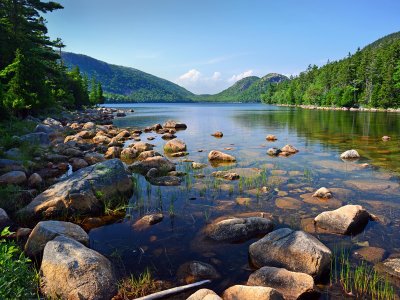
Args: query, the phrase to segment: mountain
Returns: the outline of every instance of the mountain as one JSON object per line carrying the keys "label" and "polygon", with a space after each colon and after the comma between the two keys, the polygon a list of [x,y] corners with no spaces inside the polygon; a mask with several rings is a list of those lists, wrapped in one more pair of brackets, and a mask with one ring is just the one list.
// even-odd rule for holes
{"label": "mountain", "polygon": [[133,68],[109,64],[85,55],[63,52],[62,57],[64,63],[69,69],[78,66],[81,72],[85,74],[90,78],[94,78],[101,83],[106,97],[109,102],[187,102],[195,101],[198,102],[261,102],[261,94],[266,92],[268,84],[281,82],[289,78],[275,73],[271,73],[261,78],[254,76],[247,77],[240,80],[227,89],[215,95],[196,95],[188,91],[182,87],[167,80],[152,75]]}
{"label": "mountain", "polygon": [[106,98],[110,99],[114,102],[156,102],[161,101],[165,102],[192,101],[194,94],[188,91],[182,87],[164,79],[152,75],[133,68],[115,65],[104,62],[85,55],[63,52],[62,57],[63,62],[68,68],[79,67],[81,72],[87,75],[91,78],[94,77],[97,81],[101,82]]}
{"label": "mountain", "polygon": [[321,67],[311,65],[303,72],[291,80],[271,85],[262,96],[264,102],[271,103],[326,106],[347,107],[400,108],[400,31],[379,39],[349,55],[341,60],[330,62]]}
{"label": "mountain", "polygon": [[265,92],[269,83],[278,83],[289,79],[285,76],[280,74],[275,73],[271,73],[261,78],[254,76],[246,77],[240,80],[235,83],[230,87],[219,93],[214,95],[199,95],[194,98],[200,101],[229,102],[261,102],[261,94]]}

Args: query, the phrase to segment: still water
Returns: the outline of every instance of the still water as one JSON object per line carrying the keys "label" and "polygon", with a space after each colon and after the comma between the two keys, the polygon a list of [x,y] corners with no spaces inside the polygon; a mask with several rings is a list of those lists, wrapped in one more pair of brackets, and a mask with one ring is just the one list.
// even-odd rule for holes
{"label": "still water", "polygon": [[[362,233],[354,237],[321,234],[317,237],[331,249],[340,247],[352,252],[367,245],[386,249],[386,255],[400,253],[400,199],[399,195],[400,155],[400,115],[395,113],[382,113],[309,110],[254,104],[134,104],[130,105],[107,105],[118,108],[133,108],[134,112],[123,118],[115,119],[114,124],[119,127],[141,128],[172,119],[186,123],[188,128],[175,134],[187,144],[189,155],[183,158],[169,158],[177,164],[177,170],[186,172],[181,185],[177,187],[158,187],[149,185],[142,176],[135,175],[140,189],[131,199],[126,218],[120,222],[90,230],[91,246],[111,259],[118,267],[121,276],[140,273],[148,267],[157,278],[176,282],[178,267],[188,261],[196,260],[212,264],[222,276],[214,282],[211,287],[219,292],[233,284],[244,284],[253,270],[248,262],[248,246],[256,240],[235,244],[209,242],[202,234],[204,227],[218,217],[246,215],[263,211],[272,216],[277,228],[288,227],[307,230],[312,219],[322,211],[334,209],[344,204],[360,204],[373,214],[380,216],[383,222],[371,222]],[[212,167],[208,162],[207,155],[210,150],[219,150],[235,156],[238,162],[229,166]],[[271,157],[266,154],[267,148],[276,147],[280,148],[289,143],[299,149],[298,153],[289,157]],[[328,204],[312,201],[310,193],[323,186],[331,189],[336,198]],[[135,225],[140,216],[161,211],[165,215],[162,222],[147,228]],[[221,181],[209,176],[212,171],[234,169],[242,176],[240,181]],[[344,162],[338,157],[343,151],[355,148],[362,157],[356,162]],[[141,134],[142,141],[147,141],[147,137],[156,137],[151,143],[160,154],[165,143],[160,136],[153,132]],[[192,170],[190,161],[207,163],[209,167],[199,170]],[[279,140],[270,143],[264,138],[269,134],[274,134]],[[218,139],[210,135],[216,131],[223,131],[223,138]],[[381,141],[384,135],[390,136],[391,140],[387,142]],[[267,188],[267,192],[259,191],[263,186]],[[365,162],[370,166],[361,167]]]}

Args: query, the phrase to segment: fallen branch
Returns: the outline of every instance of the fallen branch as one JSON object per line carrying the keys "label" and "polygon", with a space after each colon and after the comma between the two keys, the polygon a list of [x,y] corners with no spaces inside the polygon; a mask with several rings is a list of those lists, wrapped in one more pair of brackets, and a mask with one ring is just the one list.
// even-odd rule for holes
{"label": "fallen branch", "polygon": [[173,288],[162,291],[138,298],[135,300],[151,300],[160,299],[167,296],[171,296],[171,295],[180,293],[191,289],[211,282],[210,280],[204,280],[198,282],[186,285]]}

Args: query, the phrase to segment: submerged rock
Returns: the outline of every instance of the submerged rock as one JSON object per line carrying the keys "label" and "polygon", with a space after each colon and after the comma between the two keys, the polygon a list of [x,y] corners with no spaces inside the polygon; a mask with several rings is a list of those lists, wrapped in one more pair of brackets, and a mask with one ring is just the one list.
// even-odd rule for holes
{"label": "submerged rock", "polygon": [[208,159],[211,161],[222,161],[235,162],[236,160],[237,159],[233,156],[219,151],[213,150],[208,155]]}
{"label": "submerged rock", "polygon": [[348,150],[342,153],[340,156],[341,159],[356,159],[360,157],[359,153],[356,150],[352,149],[353,150]]}
{"label": "submerged rock", "polygon": [[317,216],[314,220],[316,226],[325,230],[331,233],[346,234],[355,234],[361,232],[371,218],[370,214],[359,205],[346,205],[335,210],[323,212]]}
{"label": "submerged rock", "polygon": [[192,162],[192,168],[195,169],[201,169],[207,167],[207,164],[200,163],[194,162]]}
{"label": "submerged rock", "polygon": [[207,236],[214,240],[219,241],[237,242],[242,241],[248,240],[257,236],[270,232],[273,228],[273,223],[270,219],[259,217],[249,217],[247,218],[232,218],[224,220],[208,225],[205,231]]}
{"label": "submerged rock", "polygon": [[289,270],[282,268],[270,267],[266,266],[261,268],[255,272],[251,274],[247,282],[247,285],[254,286],[263,286],[272,288],[279,292],[283,295],[286,300],[304,299],[308,296],[311,296],[317,294],[315,290],[314,282],[313,278],[309,275],[304,273],[287,271]]}
{"label": "submerged rock", "polygon": [[228,180],[238,180],[240,178],[239,174],[233,172],[225,171],[216,171],[211,173],[211,176],[219,178],[222,178]]}
{"label": "submerged rock", "polygon": [[291,271],[302,272],[317,278],[329,270],[331,259],[331,251],[315,237],[302,231],[294,231],[288,228],[283,228],[274,231],[268,234],[263,238],[256,242],[250,245],[249,250],[250,259],[253,265],[259,268],[265,266],[282,267]]}
{"label": "submerged rock", "polygon": [[132,192],[132,182],[128,175],[122,162],[118,159],[112,159],[78,170],[70,176],[63,180],[55,184],[40,194],[29,204],[24,208],[19,211],[19,214],[27,219],[47,217],[48,218],[65,217],[77,214],[83,215],[88,214],[98,214],[103,211],[104,199],[123,198],[128,198]]}
{"label": "submerged rock", "polygon": [[47,298],[54,299],[83,299],[94,300],[111,299],[117,293],[117,279],[112,269],[112,266],[109,260],[97,252],[86,247],[80,243],[64,236],[59,236],[47,243],[44,249],[43,259],[40,270],[41,278],[41,291]]}
{"label": "submerged rock", "polygon": [[88,246],[89,242],[89,237],[85,231],[79,226],[75,224],[69,222],[57,221],[40,221],[34,228],[30,234],[26,244],[25,245],[25,253],[29,256],[33,257],[41,254],[46,244],[50,241],[61,235],[66,236]]}
{"label": "submerged rock", "polygon": [[147,215],[141,218],[139,221],[141,221],[149,225],[153,225],[158,223],[162,221],[164,217],[162,213],[155,213],[157,214],[153,214]]}
{"label": "submerged rock", "polygon": [[159,170],[160,174],[165,174],[171,171],[174,171],[176,168],[175,164],[170,161],[164,157],[160,156],[153,156],[155,157],[150,157],[145,160],[141,161],[138,161],[130,165],[129,168],[132,172],[137,173],[139,173],[143,175],[146,175],[149,170],[153,168]]}
{"label": "submerged rock", "polygon": [[383,259],[386,254],[386,253],[385,249],[377,247],[365,246],[355,251],[354,254],[355,256],[360,258],[371,263],[377,263],[383,260]]}
{"label": "submerged rock", "polygon": [[199,280],[210,279],[210,280],[219,278],[220,275],[215,268],[211,265],[203,262],[197,261],[194,261],[185,263],[179,267],[177,273],[177,277],[183,281],[188,284],[199,281]]}
{"label": "submerged rock", "polygon": [[378,263],[375,267],[379,273],[384,273],[389,276],[394,278],[394,279],[399,286],[400,284],[400,258],[389,258],[382,262],[383,263]]}
{"label": "submerged rock", "polygon": [[178,186],[181,184],[181,180],[179,177],[175,176],[162,176],[158,177],[149,177],[148,180],[152,185],[161,186]]}

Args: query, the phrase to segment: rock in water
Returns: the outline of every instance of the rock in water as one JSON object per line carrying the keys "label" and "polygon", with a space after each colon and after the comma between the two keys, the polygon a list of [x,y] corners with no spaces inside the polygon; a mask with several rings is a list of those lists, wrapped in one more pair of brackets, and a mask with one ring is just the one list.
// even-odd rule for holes
{"label": "rock in water", "polygon": [[322,187],[316,191],[313,195],[313,197],[323,198],[327,199],[332,198],[332,194],[330,190],[324,187]]}
{"label": "rock in water", "polygon": [[254,286],[263,286],[272,288],[283,294],[285,300],[305,299],[309,296],[317,294],[315,290],[313,278],[309,275],[304,273],[294,272],[289,271],[283,268],[279,268],[271,267],[266,266],[261,268],[252,274],[250,276],[248,280],[247,285]]}
{"label": "rock in water", "polygon": [[212,134],[211,135],[217,138],[222,138],[223,137],[223,133],[220,131],[218,131]]}
{"label": "rock in water", "polygon": [[103,210],[103,203],[104,199],[122,198],[129,198],[132,192],[132,182],[128,175],[122,162],[118,159],[111,159],[79,170],[74,173],[62,181],[55,184],[40,194],[28,205],[19,211],[19,214],[27,219],[39,219],[43,217],[51,218],[70,216],[74,214],[84,215],[87,214],[100,214]]}
{"label": "rock in water", "polygon": [[340,156],[341,159],[356,159],[360,157],[359,153],[356,150],[352,149],[353,150],[348,150],[342,153]]}
{"label": "rock in water", "polygon": [[261,300],[284,300],[282,294],[275,289],[270,287],[258,286],[254,286],[236,285],[226,289],[223,293],[223,299],[226,300],[256,300],[254,299]]}
{"label": "rock in water", "polygon": [[138,161],[134,163],[128,167],[131,171],[135,173],[139,173],[143,175],[146,175],[150,169],[154,168],[158,170],[160,174],[165,174],[171,171],[174,171],[176,168],[175,164],[170,161],[164,157],[160,156],[156,156],[152,157],[149,157],[146,159],[142,161]]}
{"label": "rock in water", "polygon": [[371,218],[370,214],[359,205],[346,205],[335,210],[323,212],[317,216],[314,220],[316,226],[332,233],[345,234],[355,234],[361,232]]}
{"label": "rock in water", "polygon": [[329,270],[331,259],[331,251],[315,237],[302,231],[294,231],[288,228],[283,228],[274,231],[268,234],[263,238],[256,242],[250,245],[249,250],[250,259],[254,266],[258,268],[265,266],[282,267],[291,271],[302,272],[317,278]]}
{"label": "rock in water", "polygon": [[185,152],[187,148],[185,143],[182,141],[178,139],[174,138],[166,143],[164,146],[164,150],[166,153],[170,153]]}
{"label": "rock in water", "polygon": [[182,264],[178,269],[177,273],[177,277],[183,281],[188,284],[195,282],[206,279],[216,279],[220,277],[220,275],[215,268],[211,265],[203,262],[197,261],[192,261]]}
{"label": "rock in water", "polygon": [[251,217],[247,218],[232,218],[224,220],[211,224],[205,229],[207,236],[214,240],[219,241],[237,242],[242,241],[248,240],[257,236],[270,232],[273,228],[273,222],[267,218],[257,217]]}
{"label": "rock in water", "polygon": [[168,128],[181,129],[185,129],[187,128],[186,124],[182,123],[172,120],[168,120],[163,126],[163,128]]}
{"label": "rock in water", "polygon": [[280,149],[273,147],[274,148],[270,148],[267,150],[267,154],[271,156],[278,156],[281,151]]}
{"label": "rock in water", "polygon": [[276,141],[277,139],[278,138],[274,135],[267,135],[266,140],[269,141]]}
{"label": "rock in water", "polygon": [[41,276],[41,290],[45,296],[51,299],[83,299],[94,300],[111,299],[117,293],[117,279],[114,274],[110,261],[99,253],[86,247],[80,243],[64,236],[60,236],[47,243],[44,249],[43,259],[40,270]]}
{"label": "rock in water", "polygon": [[25,245],[25,252],[27,255],[32,257],[41,254],[47,242],[48,242],[61,235],[66,236],[75,240],[83,244],[88,245],[89,243],[89,238],[86,232],[79,226],[75,224],[69,222],[57,221],[42,221],[37,224],[34,228],[30,234],[27,242]]}
{"label": "rock in water", "polygon": [[286,145],[280,149],[282,153],[283,152],[291,154],[294,154],[300,151],[293,146],[289,144],[288,144]]}
{"label": "rock in water", "polygon": [[219,151],[213,150],[208,155],[208,159],[211,161],[222,161],[235,162],[236,160],[237,159],[233,156]]}
{"label": "rock in water", "polygon": [[207,289],[200,289],[187,298],[186,300],[222,300],[214,291]]}
{"label": "rock in water", "polygon": [[241,177],[236,173],[234,172],[224,171],[216,171],[210,174],[214,177],[221,178],[228,180],[237,180]]}

